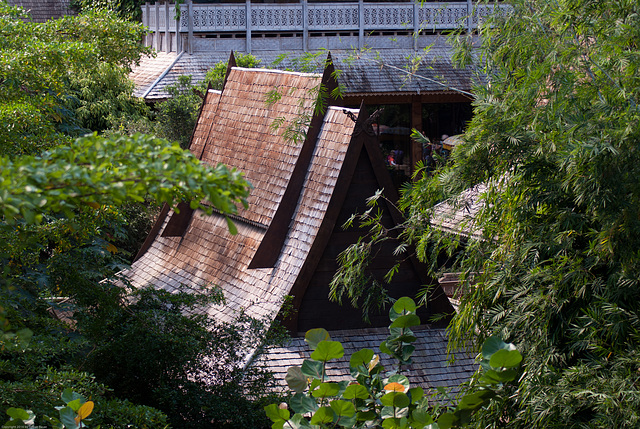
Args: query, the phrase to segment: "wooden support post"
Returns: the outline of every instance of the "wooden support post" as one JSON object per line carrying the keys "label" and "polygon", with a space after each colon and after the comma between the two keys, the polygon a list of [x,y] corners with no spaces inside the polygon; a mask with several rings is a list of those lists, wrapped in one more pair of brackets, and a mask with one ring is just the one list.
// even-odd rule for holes
{"label": "wooden support post", "polygon": [[163,49],[166,53],[171,51],[170,42],[170,28],[169,30],[170,22],[170,16],[169,1],[167,0],[165,3],[165,35]]}
{"label": "wooden support post", "polygon": [[155,50],[158,51],[160,50],[160,6],[157,2],[154,6],[155,8],[155,35],[154,33],[155,39]]}
{"label": "wooden support post", "polygon": [[189,54],[193,54],[193,44],[194,40],[193,33],[193,5],[192,0],[188,0],[187,4],[188,12],[187,10],[188,20],[188,44],[187,49]]}
{"label": "wooden support post", "polygon": [[247,54],[251,54],[251,43],[252,21],[252,13],[251,0],[246,0],[246,47],[245,49]]}
{"label": "wooden support post", "polygon": [[[149,28],[150,19],[149,12],[150,12],[149,3],[145,1],[144,10],[142,23],[145,27]],[[144,44],[145,46],[149,46],[149,35],[144,36]]]}
{"label": "wooden support post", "polygon": [[420,33],[421,24],[419,20],[419,9],[422,3],[419,4],[418,1],[414,0],[413,3],[413,19],[414,35],[413,33],[414,42],[413,40],[414,51],[417,51],[418,49],[419,31]]}
{"label": "wooden support post", "polygon": [[[412,95],[411,112],[411,128],[423,132],[422,115],[422,108],[421,95]],[[422,159],[422,146],[417,142],[411,139],[410,146],[410,159],[411,173],[413,173],[416,162]]]}
{"label": "wooden support post", "polygon": [[303,23],[303,50],[308,53],[309,47],[309,25],[308,4],[308,0],[301,0],[302,5]]}
{"label": "wooden support post", "polygon": [[364,0],[359,0],[358,5],[358,23],[359,27],[358,44],[359,49],[363,49],[364,47]]}
{"label": "wooden support post", "polygon": [[176,29],[175,27],[176,47],[176,52],[179,53],[183,51],[183,46],[181,34],[181,25],[182,11],[181,9],[179,14],[178,9],[179,5],[175,4],[176,11],[175,12],[175,23]]}

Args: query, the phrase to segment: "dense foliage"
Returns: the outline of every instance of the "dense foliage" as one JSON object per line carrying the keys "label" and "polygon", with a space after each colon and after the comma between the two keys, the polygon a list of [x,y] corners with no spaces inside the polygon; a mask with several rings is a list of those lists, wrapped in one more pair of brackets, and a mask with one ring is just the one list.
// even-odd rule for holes
{"label": "dense foliage", "polygon": [[260,369],[245,369],[243,359],[266,329],[262,322],[241,317],[234,323],[219,327],[200,314],[202,306],[222,299],[213,287],[194,295],[165,293],[151,289],[132,292],[124,280],[101,281],[122,269],[137,250],[136,237],[144,236],[153,210],[146,203],[177,205],[181,200],[210,212],[214,207],[224,213],[234,213],[237,205],[245,205],[250,186],[239,173],[222,166],[208,167],[173,142],[147,135],[122,136],[113,130],[123,123],[136,123],[152,116],[149,109],[132,95],[132,85],[127,78],[129,67],[148,51],[138,43],[144,33],[142,26],[102,11],[88,10],[81,15],[38,24],[21,19],[25,13],[0,1],[0,410],[15,426],[26,420],[38,425],[62,423],[74,428],[90,414],[91,426],[163,428],[170,422],[174,427],[250,427],[264,420],[258,400],[270,380]]}
{"label": "dense foliage", "polygon": [[[461,271],[466,294],[449,330],[456,346],[498,334],[525,352],[526,374],[503,402],[496,402],[476,416],[475,427],[560,427],[637,427],[640,423],[640,216],[639,124],[640,68],[640,5],[636,2],[515,0],[510,14],[487,21],[480,31],[480,45],[474,49],[464,35],[457,59],[478,70],[481,76],[475,88],[474,116],[464,136],[466,142],[452,153],[452,162],[432,177],[419,173],[414,183],[406,188],[400,206],[409,214],[403,236],[408,243],[415,244],[419,258],[430,264],[435,275],[445,261],[447,271]],[[480,183],[488,189],[476,198],[481,208],[474,220],[483,239],[477,240],[441,231],[430,224],[435,203],[453,197]],[[470,201],[457,201],[461,214]]]}
{"label": "dense foliage", "polygon": [[460,397],[458,404],[448,407],[442,404],[443,398],[426,391],[421,386],[412,386],[405,366],[411,364],[416,338],[411,328],[421,323],[416,313],[416,304],[411,298],[404,297],[397,300],[390,309],[390,336],[378,346],[381,352],[390,356],[398,366],[394,368],[384,368],[378,355],[371,349],[362,349],[353,353],[349,360],[351,379],[336,382],[330,380],[327,374],[327,365],[329,361],[342,358],[345,352],[341,342],[332,341],[328,332],[321,328],[309,330],[304,337],[312,351],[309,359],[305,359],[300,367],[289,367],[286,378],[287,384],[295,394],[288,400],[291,410],[274,404],[265,407],[266,413],[273,422],[272,428],[348,428],[423,429],[448,429],[454,427],[466,427],[473,413],[498,398],[503,398],[507,387],[519,376],[522,357],[512,344],[507,344],[495,336],[484,342],[480,361],[482,373],[472,391]]}

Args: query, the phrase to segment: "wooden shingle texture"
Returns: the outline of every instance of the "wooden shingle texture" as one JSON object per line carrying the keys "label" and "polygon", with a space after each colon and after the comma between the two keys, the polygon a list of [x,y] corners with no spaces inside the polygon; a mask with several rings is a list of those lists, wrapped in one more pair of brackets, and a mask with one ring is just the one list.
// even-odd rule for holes
{"label": "wooden shingle texture", "polygon": [[[447,351],[447,335],[445,329],[422,326],[412,329],[417,339],[413,344],[416,349],[412,357],[413,364],[402,367],[403,372],[409,379],[412,387],[419,386],[428,391],[441,387],[455,389],[462,383],[468,380],[477,367],[474,358],[464,353],[457,353],[454,361],[450,363]],[[349,359],[353,353],[365,348],[372,349],[381,359],[381,363],[387,371],[397,368],[397,363],[387,355],[380,352],[379,345],[390,335],[387,328],[363,329],[335,331],[330,332],[331,340],[341,342],[345,350],[344,357],[327,362],[327,375],[329,380],[334,381],[350,380],[349,371]],[[258,363],[269,369],[282,389],[287,392],[285,378],[288,368],[294,366],[301,366],[304,359],[309,359],[311,352],[303,337],[295,337],[283,346],[272,349],[260,357]]]}
{"label": "wooden shingle texture", "polygon": [[[374,53],[331,50],[335,68],[341,72],[338,78],[346,95],[379,94],[396,95],[429,93],[447,93],[454,92],[453,88],[471,92],[472,80],[472,70],[455,68],[450,60],[454,50],[440,38],[434,38],[432,48],[424,52],[414,52],[413,50],[389,49]],[[229,52],[196,52],[192,54],[183,53],[178,60],[167,69],[153,63],[164,63],[164,59],[159,54],[156,59],[146,60],[138,67],[134,69],[134,73],[141,73],[140,69],[147,69],[158,77],[165,71],[168,71],[154,86],[145,98],[150,101],[168,98],[166,87],[177,83],[180,75],[191,75],[194,82],[202,81],[207,71],[218,63],[228,61]],[[294,53],[283,59],[279,52],[253,52],[261,67],[294,70],[300,70],[303,66]],[[317,67],[318,72],[323,69],[325,56],[321,55],[311,64],[305,63],[304,68]],[[413,77],[403,71],[408,71],[418,62],[420,66],[416,73],[428,79]],[[143,84],[136,82],[136,95],[144,93]]]}
{"label": "wooden shingle texture", "polygon": [[[209,90],[194,135],[192,150],[206,162],[213,164],[221,162],[244,171],[254,187],[249,200],[249,209],[241,211],[235,222],[239,233],[233,236],[229,233],[224,216],[216,214],[207,217],[197,210],[183,237],[162,237],[160,232],[146,253],[138,259],[127,273],[134,286],[151,285],[173,291],[183,284],[192,289],[217,285],[222,288],[227,302],[225,306],[215,306],[205,310],[218,321],[231,321],[239,311],[246,311],[250,316],[272,318],[278,313],[283,297],[288,294],[298,275],[322,222],[337,180],[355,125],[342,108],[329,108],[325,115],[300,197],[278,262],[273,268],[247,269],[277,208],[302,145],[288,141],[270,127],[270,121],[279,116],[289,120],[301,113],[312,114],[314,89],[319,83],[319,75],[233,68],[221,95]],[[282,95],[276,103],[266,103],[266,96],[277,87]],[[357,115],[357,110],[349,110]]]}
{"label": "wooden shingle texture", "polygon": [[70,0],[7,0],[8,5],[19,6],[25,9],[29,13],[31,22],[43,23],[50,19],[57,19],[67,15],[72,15],[76,13],[70,8]]}
{"label": "wooden shingle texture", "polygon": [[429,222],[433,227],[456,235],[460,235],[478,240],[482,239],[482,230],[476,221],[476,217],[482,207],[483,203],[482,196],[487,188],[485,184],[480,184],[473,187],[466,189],[457,196],[446,200],[433,207],[431,216]]}

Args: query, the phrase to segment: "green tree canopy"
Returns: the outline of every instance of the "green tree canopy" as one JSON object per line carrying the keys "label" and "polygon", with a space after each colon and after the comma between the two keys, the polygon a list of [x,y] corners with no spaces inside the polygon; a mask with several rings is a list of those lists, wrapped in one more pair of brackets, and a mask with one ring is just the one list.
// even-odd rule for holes
{"label": "green tree canopy", "polygon": [[[497,335],[515,344],[524,352],[527,368],[518,388],[511,395],[480,413],[475,427],[558,427],[637,427],[640,423],[640,178],[640,72],[640,4],[636,1],[605,2],[590,0],[513,0],[510,14],[489,18],[480,29],[479,46],[463,35],[457,58],[478,70],[480,78],[475,86],[474,116],[464,136],[466,143],[455,148],[451,162],[432,177],[420,174],[404,191],[400,206],[408,215],[403,235],[406,241],[415,245],[419,256],[436,275],[447,255],[446,269],[460,271],[467,291],[449,329],[455,346]],[[480,183],[488,188],[478,199],[481,209],[474,219],[483,235],[480,241],[439,230],[428,221],[434,216],[434,205]],[[458,204],[462,213],[468,200]],[[373,241],[385,239],[380,233]]]}
{"label": "green tree canopy", "polygon": [[[410,213],[409,239],[417,243],[422,260],[434,261],[436,253],[449,250],[461,272],[476,280],[453,322],[451,332],[458,341],[497,334],[526,351],[529,370],[511,399],[489,410],[477,426],[544,427],[636,427],[640,422],[640,360],[637,355],[640,347],[640,178],[640,112],[638,104],[640,97],[640,6],[636,1],[604,2],[599,1],[515,0],[510,15],[494,19],[482,27],[476,65],[486,79],[475,87],[474,117],[465,135],[466,144],[454,151],[453,164],[432,178],[422,178],[404,195],[404,204]],[[489,185],[477,218],[485,239],[468,242],[463,250],[452,251],[450,236],[425,226],[432,205],[443,195],[453,195],[481,182]]]}
{"label": "green tree canopy", "polygon": [[143,25],[112,17],[107,11],[90,10],[78,16],[69,16],[39,24],[21,19],[25,13],[22,9],[8,6],[5,1],[0,1],[0,104],[0,155],[36,154],[42,150],[69,141],[68,135],[79,135],[82,131],[77,122],[75,113],[69,109],[69,98],[73,95],[69,88],[69,82],[94,70],[116,67],[126,72],[143,54],[150,54],[150,50],[141,46],[139,42],[145,33]]}

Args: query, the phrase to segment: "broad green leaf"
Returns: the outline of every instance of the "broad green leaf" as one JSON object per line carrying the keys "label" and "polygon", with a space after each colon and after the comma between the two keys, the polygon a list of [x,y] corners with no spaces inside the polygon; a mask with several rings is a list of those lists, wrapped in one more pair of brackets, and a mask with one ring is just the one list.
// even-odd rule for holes
{"label": "broad green leaf", "polygon": [[280,408],[275,404],[271,404],[264,407],[265,412],[268,418],[275,422],[286,421],[290,418],[290,414],[289,410]]}
{"label": "broad green leaf", "polygon": [[337,416],[343,416],[350,417],[355,415],[356,411],[353,403],[347,401],[339,400],[335,400],[330,402],[330,406]]}
{"label": "broad green leaf", "polygon": [[485,390],[483,391],[472,392],[474,393],[465,394],[461,399],[458,405],[458,408],[463,409],[475,409],[481,406],[489,399],[494,396],[493,392]]}
{"label": "broad green leaf", "polygon": [[414,314],[403,315],[398,317],[390,326],[392,328],[408,328],[420,325],[420,320],[418,316]]}
{"label": "broad green leaf", "polygon": [[318,344],[322,341],[326,341],[330,340],[330,335],[325,329],[321,328],[316,328],[310,330],[306,332],[305,336],[305,340],[308,344],[311,349],[315,350]]}
{"label": "broad green leaf", "polygon": [[401,297],[394,303],[392,308],[399,314],[415,312],[416,308],[416,304],[411,298],[407,297]]}
{"label": "broad green leaf", "polygon": [[338,383],[328,382],[319,385],[317,389],[312,392],[312,396],[316,398],[322,398],[335,396],[339,393],[340,387]]}
{"label": "broad green leaf", "polygon": [[405,393],[399,392],[389,392],[381,397],[380,400],[383,405],[388,406],[396,407],[398,408],[407,407],[410,403],[409,397]]}
{"label": "broad green leaf", "polygon": [[357,420],[360,421],[369,421],[373,420],[377,418],[377,414],[375,412],[371,411],[367,411],[365,412],[358,412],[357,415]]}
{"label": "broad green leaf", "polygon": [[519,351],[515,350],[508,350],[502,349],[495,352],[491,357],[489,363],[492,367],[497,368],[510,368],[518,366],[522,360],[522,356]]}
{"label": "broad green leaf", "polygon": [[410,397],[413,404],[417,403],[424,395],[424,391],[422,387],[414,387],[409,390],[408,394]]}
{"label": "broad green leaf", "polygon": [[344,349],[341,343],[337,341],[322,341],[318,343],[316,349],[311,353],[311,358],[317,361],[326,362],[330,360],[336,359],[340,358],[344,356]]}
{"label": "broad green leaf", "polygon": [[456,416],[452,413],[451,412],[447,412],[442,415],[438,418],[437,422],[439,429],[448,429],[452,427],[457,421],[458,420]]}
{"label": "broad green leaf", "polygon": [[371,361],[374,355],[374,351],[370,349],[362,349],[354,353],[353,353],[350,359],[350,367],[364,366],[366,368]]}
{"label": "broad green leaf", "polygon": [[411,345],[404,345],[402,349],[402,361],[410,364],[411,358],[415,350],[415,347]]}
{"label": "broad green leaf", "polygon": [[321,362],[310,360],[304,360],[301,368],[301,372],[307,377],[314,379],[323,379],[323,363]]}
{"label": "broad green leaf", "polygon": [[496,336],[493,336],[486,339],[483,345],[482,350],[482,354],[484,359],[490,359],[493,354],[500,350],[515,350],[515,346],[512,344],[506,344],[503,340]]}
{"label": "broad green leaf", "polygon": [[290,399],[289,403],[293,411],[297,413],[304,414],[311,412],[313,412],[319,408],[314,398],[301,393],[297,393]]}
{"label": "broad green leaf", "polygon": [[60,420],[64,426],[68,429],[77,429],[78,425],[75,420],[76,414],[74,410],[71,407],[67,406],[59,410]]}
{"label": "broad green leaf", "polygon": [[431,415],[427,411],[423,409],[416,409],[411,412],[410,420],[412,427],[417,428],[421,428],[425,426],[433,423],[433,419]]}
{"label": "broad green leaf", "polygon": [[290,367],[287,371],[285,378],[285,380],[290,389],[298,393],[304,391],[307,387],[307,377],[303,373],[300,367]]}
{"label": "broad green leaf", "polygon": [[400,422],[401,418],[390,418],[383,420],[382,425],[383,429],[398,429],[402,427]]}
{"label": "broad green leaf", "polygon": [[78,400],[83,403],[87,400],[80,394],[75,392],[70,388],[66,388],[62,393],[61,398],[66,404],[70,403],[71,401]]}
{"label": "broad green leaf", "polygon": [[67,403],[67,406],[71,408],[74,412],[77,412],[81,406],[83,402],[82,403],[81,399],[76,399]]}
{"label": "broad green leaf", "polygon": [[311,425],[319,425],[325,423],[329,423],[333,422],[336,416],[333,411],[330,407],[320,407],[313,415],[310,421]]}
{"label": "broad green leaf", "polygon": [[29,419],[30,415],[28,411],[21,408],[17,408],[11,407],[6,412],[6,414],[10,416],[12,419],[25,421]]}
{"label": "broad green leaf", "polygon": [[346,399],[367,399],[370,395],[366,387],[362,385],[358,384],[352,384],[347,387],[342,396]]}
{"label": "broad green leaf", "polygon": [[395,418],[400,418],[408,416],[409,409],[406,407],[401,408],[389,406],[384,406],[380,412],[380,418],[384,419]]}
{"label": "broad green leaf", "polygon": [[394,353],[388,346],[386,341],[383,341],[379,346],[380,351],[388,355],[394,355]]}

